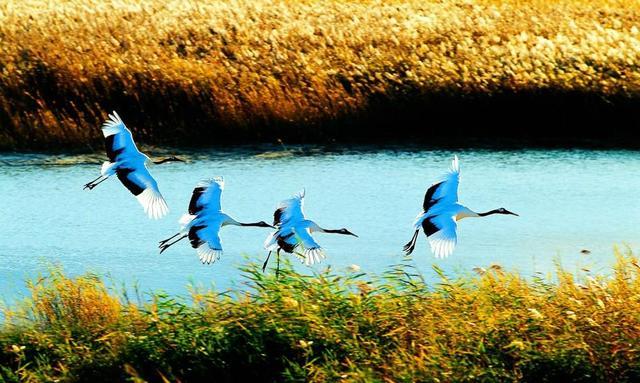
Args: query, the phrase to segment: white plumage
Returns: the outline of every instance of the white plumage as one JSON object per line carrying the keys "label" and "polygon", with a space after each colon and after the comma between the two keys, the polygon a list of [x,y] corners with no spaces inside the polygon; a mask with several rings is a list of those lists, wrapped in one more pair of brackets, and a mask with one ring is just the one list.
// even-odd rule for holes
{"label": "white plumage", "polygon": [[[311,265],[326,257],[323,249],[313,238],[310,233],[312,226],[317,226],[314,222],[306,219],[303,211],[305,192],[304,189],[291,198],[280,202],[274,215],[274,225],[279,228],[276,232],[270,234],[265,242],[265,249],[270,251],[277,250],[280,246],[278,242],[286,243],[283,250],[299,256],[302,261],[307,265]],[[300,245],[302,245],[302,253],[292,251]],[[291,248],[291,252],[286,250]]]}
{"label": "white plumage", "polygon": [[190,240],[193,248],[195,248],[201,262],[209,264],[219,260],[223,253],[222,245],[219,232],[223,225],[236,221],[221,211],[221,198],[224,187],[224,181],[223,177],[218,177],[210,179],[203,180],[198,183],[193,191],[192,198],[189,205],[189,215],[195,217],[185,225],[183,229]]}
{"label": "white plumage", "polygon": [[440,230],[429,236],[428,239],[431,250],[436,257],[437,258],[444,258],[452,254],[457,243],[457,235],[456,231],[457,227],[456,219],[445,212],[444,213],[434,217],[433,216],[432,221]]}
{"label": "white plumage", "polygon": [[220,237],[220,230],[230,218],[224,214],[217,216],[212,214],[199,221],[198,225],[203,227],[200,229],[195,231],[192,236],[198,242],[192,242],[192,246],[196,244],[196,252],[199,258],[202,263],[209,264],[219,260],[223,254],[222,245]]}
{"label": "white plumage", "polygon": [[482,217],[494,214],[505,214],[518,215],[501,208],[482,213],[477,213],[458,203],[458,189],[460,177],[460,167],[458,157],[454,156],[449,171],[436,182],[430,186],[425,194],[423,205],[423,210],[416,218],[413,225],[415,232],[411,240],[403,247],[407,255],[411,254],[415,247],[418,234],[421,227],[427,237],[432,251],[436,258],[445,258],[452,254],[457,243],[457,222],[468,217]]}
{"label": "white plumage", "polygon": [[279,221],[282,226],[300,222],[304,220],[304,214],[303,209],[304,205],[305,189],[303,189],[291,198],[280,202],[277,209],[281,211]]}
{"label": "white plumage", "polygon": [[224,187],[224,180],[222,176],[209,179],[203,180],[196,184],[195,190],[202,189],[197,199],[192,201],[193,206],[190,205],[189,210],[197,211],[218,213],[222,211],[221,206],[221,198]]}
{"label": "white plumage", "polygon": [[[305,265],[312,265],[319,262],[326,257],[324,249],[316,242],[312,235],[313,232],[345,234],[357,236],[344,228],[335,230],[323,229],[313,221],[306,218],[303,211],[305,191],[303,190],[291,198],[280,202],[274,213],[274,225],[278,230],[267,237],[264,244],[265,249],[269,250],[269,256],[272,251],[277,251],[278,257],[281,250],[298,256]],[[266,268],[269,257],[268,256],[262,269]],[[302,253],[295,250],[299,247],[302,247]]]}
{"label": "white plumage", "polygon": [[157,183],[147,169],[147,165],[150,161],[148,157],[139,151],[133,140],[131,133],[115,111],[103,125],[102,130],[105,140],[107,155],[110,160],[103,163],[100,170],[101,176],[85,185],[85,189],[92,189],[109,177],[115,174],[123,184],[137,199],[148,216],[153,219],[159,219],[166,215],[169,210],[165,200],[159,190]]}
{"label": "white plumage", "polygon": [[168,207],[165,200],[158,190],[157,185],[154,187],[148,187],[145,189],[138,195],[136,197],[139,202],[143,207],[145,212],[150,218],[155,219],[159,219],[165,216],[168,212]]}
{"label": "white plumage", "polygon": [[[180,219],[181,231],[175,235],[160,242],[161,253],[171,246],[184,238],[188,237],[201,262],[209,264],[219,260],[223,253],[220,232],[221,228],[227,225],[244,226],[273,227],[262,221],[255,223],[240,223],[222,211],[221,206],[221,198],[224,187],[224,180],[222,176],[200,181],[194,188],[188,209],[188,214],[184,214]],[[176,236],[181,236],[176,240],[169,242]]]}

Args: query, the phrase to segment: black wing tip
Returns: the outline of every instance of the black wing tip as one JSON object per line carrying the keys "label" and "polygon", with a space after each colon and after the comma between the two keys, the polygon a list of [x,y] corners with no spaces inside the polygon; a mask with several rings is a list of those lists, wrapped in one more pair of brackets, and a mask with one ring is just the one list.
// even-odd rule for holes
{"label": "black wing tip", "polygon": [[279,208],[274,211],[274,217],[273,226],[277,226],[281,223],[281,219],[282,215],[283,214],[285,209],[283,208]]}
{"label": "black wing tip", "polygon": [[423,230],[425,234],[427,237],[434,234],[441,230],[432,222],[431,222],[430,218],[423,219],[422,226]]}
{"label": "black wing tip", "polygon": [[433,196],[437,190],[444,182],[445,181],[440,181],[436,183],[435,183],[428,188],[425,194],[424,200],[423,203],[423,209],[426,213],[429,209],[430,208],[438,202],[438,199],[433,200]]}

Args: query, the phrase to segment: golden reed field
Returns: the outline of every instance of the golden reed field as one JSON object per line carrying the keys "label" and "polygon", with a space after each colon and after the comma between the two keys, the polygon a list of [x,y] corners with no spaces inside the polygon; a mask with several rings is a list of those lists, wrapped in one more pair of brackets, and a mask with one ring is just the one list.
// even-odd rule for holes
{"label": "golden reed field", "polygon": [[[628,0],[406,0],[398,1],[320,0],[174,1],[146,0],[1,0],[0,9],[0,148],[86,147],[100,142],[99,126],[108,111],[116,108],[141,140],[149,143],[273,142],[277,138],[329,140],[361,122],[408,113],[421,120],[444,105],[455,112],[479,97],[491,106],[494,95],[499,102],[492,113],[514,105],[501,103],[505,97],[535,115],[567,99],[578,114],[600,107],[613,116],[629,112],[629,105],[636,106],[640,87],[640,1]],[[366,127],[351,132],[355,135],[366,133]],[[550,103],[538,103],[549,95]],[[614,108],[626,104],[625,112]]]}

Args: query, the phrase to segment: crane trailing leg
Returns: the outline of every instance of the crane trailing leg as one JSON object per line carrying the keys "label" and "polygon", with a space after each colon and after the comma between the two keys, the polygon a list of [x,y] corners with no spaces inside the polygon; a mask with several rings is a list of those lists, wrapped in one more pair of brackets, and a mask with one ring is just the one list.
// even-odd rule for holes
{"label": "crane trailing leg", "polygon": [[[277,263],[276,272],[276,276],[277,278],[279,274],[280,264],[280,260],[279,256],[280,252],[280,248],[279,247],[276,251]],[[270,250],[265,261],[263,264],[262,271],[265,272],[268,262],[272,253]]]}
{"label": "crane trailing leg", "polygon": [[108,179],[108,176],[104,176],[102,175],[97,178],[84,185],[83,190],[87,189],[91,190],[99,184],[103,182],[107,179]]}
{"label": "crane trailing leg", "polygon": [[280,264],[280,250],[279,248],[276,252],[277,263],[276,272],[276,278],[280,277],[279,276]]}
{"label": "crane trailing leg", "polygon": [[419,232],[419,230],[416,230],[411,240],[404,246],[403,250],[405,251],[406,255],[410,255],[413,251],[415,248],[416,243]]}
{"label": "crane trailing leg", "polygon": [[90,190],[107,179],[111,175],[115,174],[117,164],[109,161],[105,161],[102,165],[101,170],[101,176],[90,182],[84,185],[83,189],[88,189]]}
{"label": "crane trailing leg", "polygon": [[272,252],[273,251],[269,251],[269,252],[265,261],[263,264],[262,270],[263,272],[264,273],[266,269],[268,262],[270,258],[270,256]]}
{"label": "crane trailing leg", "polygon": [[173,236],[159,242],[160,253],[164,252],[166,249],[185,238],[188,237],[188,234],[184,234],[180,237],[172,242],[168,243],[170,241],[174,238],[181,234],[182,233],[178,233],[174,235]]}

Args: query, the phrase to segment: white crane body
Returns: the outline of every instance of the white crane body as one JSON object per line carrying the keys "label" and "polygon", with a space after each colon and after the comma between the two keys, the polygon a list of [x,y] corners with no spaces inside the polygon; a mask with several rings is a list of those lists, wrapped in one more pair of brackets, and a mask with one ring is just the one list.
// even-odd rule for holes
{"label": "white crane body", "polygon": [[[200,181],[193,190],[192,197],[189,204],[188,213],[183,215],[179,221],[181,228],[179,232],[173,236],[160,242],[161,253],[174,244],[185,238],[189,238],[192,247],[195,248],[201,262],[209,264],[219,260],[223,253],[220,232],[221,228],[228,225],[243,226],[273,227],[264,222],[250,223],[240,223],[222,211],[221,204],[221,197],[225,182],[221,176],[216,178]],[[170,242],[173,238],[180,236],[177,240]]]}
{"label": "white crane body", "polygon": [[[279,253],[281,250],[291,254],[297,255],[305,265],[312,265],[319,262],[326,257],[324,250],[315,240],[311,234],[315,232],[344,234],[356,236],[356,235],[343,228],[343,229],[332,230],[323,228],[313,221],[306,218],[303,211],[305,191],[303,190],[291,198],[280,202],[274,214],[274,225],[278,230],[270,234],[265,241],[264,245],[265,249],[269,250],[269,254],[263,266],[263,270],[265,269],[270,255],[272,251],[276,251],[279,260]],[[296,251],[297,247],[302,247],[302,252]]]}
{"label": "white crane body", "polygon": [[[133,139],[130,131],[115,111],[103,125],[102,130],[105,140],[105,144],[108,160],[103,163],[100,170],[101,177],[85,185],[85,189],[91,189],[115,174],[122,183],[137,199],[150,219],[159,219],[166,215],[169,209],[159,190],[157,183],[148,170],[147,166],[152,164],[149,157],[139,151]],[[179,160],[174,157],[166,160]]]}
{"label": "white crane body", "polygon": [[483,213],[477,213],[463,205],[458,203],[458,189],[460,177],[460,170],[458,157],[454,156],[450,169],[440,180],[430,186],[425,194],[422,211],[415,219],[413,224],[414,234],[411,240],[403,247],[408,256],[414,250],[419,230],[422,229],[428,239],[432,251],[437,258],[443,258],[452,254],[457,243],[457,222],[465,218],[474,217],[482,217],[493,214],[507,214],[518,215],[502,208]]}

